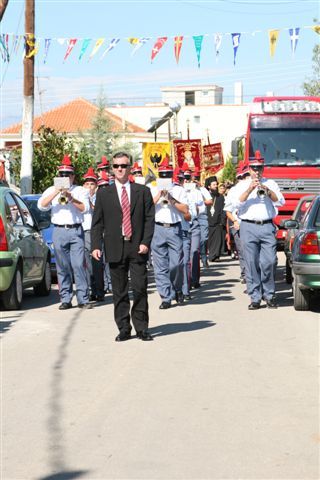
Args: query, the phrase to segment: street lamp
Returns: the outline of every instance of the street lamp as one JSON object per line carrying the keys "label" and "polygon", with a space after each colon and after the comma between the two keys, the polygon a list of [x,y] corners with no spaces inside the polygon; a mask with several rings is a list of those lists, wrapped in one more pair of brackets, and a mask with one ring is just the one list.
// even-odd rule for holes
{"label": "street lamp", "polygon": [[168,112],[162,117],[153,124],[148,130],[148,132],[153,133],[154,131],[155,137],[155,142],[157,139],[157,131],[164,123],[168,122],[168,131],[169,141],[171,141],[171,135],[170,120],[172,116],[174,116],[175,128],[175,134],[177,134],[177,115],[181,108],[180,104],[176,102],[175,102],[171,104],[165,104],[169,106],[170,111]]}

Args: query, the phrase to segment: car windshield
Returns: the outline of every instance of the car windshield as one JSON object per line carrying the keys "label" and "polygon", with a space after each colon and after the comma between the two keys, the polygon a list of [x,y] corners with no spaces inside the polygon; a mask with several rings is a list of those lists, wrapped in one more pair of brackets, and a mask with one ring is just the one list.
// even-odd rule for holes
{"label": "car windshield", "polygon": [[30,210],[38,223],[41,221],[49,221],[51,224],[51,211],[40,211],[37,206],[37,200],[35,199],[25,199],[25,201],[29,207]]}
{"label": "car windshield", "polygon": [[251,124],[249,151],[249,155],[253,157],[256,150],[260,150],[265,160],[265,165],[280,166],[316,166],[320,167],[320,144],[319,140],[320,134],[320,120],[316,119],[306,119],[293,121],[293,119],[266,118],[252,119]]}
{"label": "car windshield", "polygon": [[301,221],[309,207],[312,201],[313,200],[309,200],[302,202],[298,211],[295,218],[298,222],[302,222]]}

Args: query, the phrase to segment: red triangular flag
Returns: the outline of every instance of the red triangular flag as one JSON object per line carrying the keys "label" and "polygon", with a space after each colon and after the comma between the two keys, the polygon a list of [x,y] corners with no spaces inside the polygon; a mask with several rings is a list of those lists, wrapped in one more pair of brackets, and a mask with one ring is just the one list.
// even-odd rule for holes
{"label": "red triangular flag", "polygon": [[161,49],[165,43],[167,41],[168,37],[159,37],[153,47],[151,55],[151,62],[152,62]]}

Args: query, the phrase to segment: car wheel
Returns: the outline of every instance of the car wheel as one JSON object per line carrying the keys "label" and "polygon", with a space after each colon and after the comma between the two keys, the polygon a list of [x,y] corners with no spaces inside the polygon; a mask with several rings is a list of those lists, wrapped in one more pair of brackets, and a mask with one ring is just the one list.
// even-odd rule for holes
{"label": "car wheel", "polygon": [[6,310],[18,310],[21,308],[23,292],[22,277],[21,268],[18,266],[10,286],[6,291],[2,292],[1,298],[3,305]]}
{"label": "car wheel", "polygon": [[34,286],[34,294],[37,296],[47,296],[50,294],[51,290],[51,272],[49,259],[47,259],[45,266],[44,273],[43,277],[40,283]]}
{"label": "car wheel", "polygon": [[292,272],[288,259],[286,259],[285,271],[285,275],[286,281],[288,284],[292,284],[293,278],[292,276]]}
{"label": "car wheel", "polygon": [[300,311],[305,311],[309,310],[310,306],[310,290],[303,290],[299,288],[297,276],[294,276],[293,283],[293,288],[294,306],[295,310]]}

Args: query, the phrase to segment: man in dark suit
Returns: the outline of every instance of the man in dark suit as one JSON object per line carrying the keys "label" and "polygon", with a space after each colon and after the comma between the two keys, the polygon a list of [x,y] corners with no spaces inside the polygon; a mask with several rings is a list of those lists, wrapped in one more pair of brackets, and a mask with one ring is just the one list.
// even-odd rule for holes
{"label": "man in dark suit", "polygon": [[119,329],[119,333],[115,340],[120,341],[128,340],[131,336],[130,309],[128,275],[130,269],[131,284],[133,292],[133,303],[131,311],[132,322],[138,336],[141,340],[148,341],[153,339],[147,330],[149,320],[147,294],[147,272],[146,265],[150,244],[153,236],[155,211],[153,200],[149,189],[143,185],[129,182],[130,168],[130,155],[121,151],[113,156],[113,170],[115,177],[115,183],[103,189],[98,191],[93,215],[91,232],[92,250],[92,256],[98,260],[101,255],[101,243],[104,238],[106,259],[110,266],[111,280],[113,292],[114,310],[115,321]]}

